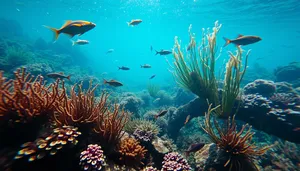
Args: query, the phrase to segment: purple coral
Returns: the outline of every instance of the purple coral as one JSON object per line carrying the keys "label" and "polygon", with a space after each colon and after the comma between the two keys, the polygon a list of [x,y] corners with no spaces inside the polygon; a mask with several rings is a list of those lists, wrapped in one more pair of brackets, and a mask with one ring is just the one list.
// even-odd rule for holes
{"label": "purple coral", "polygon": [[186,159],[183,158],[179,153],[175,152],[170,152],[172,153],[169,153],[164,156],[164,160],[162,164],[163,164],[162,169],[162,171],[190,171],[191,169],[191,168]]}
{"label": "purple coral", "polygon": [[135,130],[133,134],[137,139],[148,142],[149,141],[153,139],[154,135],[154,133],[150,130],[151,131],[143,130],[138,128],[136,129]]}
{"label": "purple coral", "polygon": [[247,84],[244,88],[244,93],[247,94],[255,94],[257,93],[265,97],[270,97],[276,90],[276,86],[274,82],[272,81],[260,79],[258,79],[253,82]]}
{"label": "purple coral", "polygon": [[105,159],[105,157],[102,150],[101,151],[101,146],[100,146],[96,144],[90,144],[87,149],[81,152],[80,157],[80,164],[84,170],[101,170],[103,166],[107,165],[106,164]]}
{"label": "purple coral", "polygon": [[265,97],[261,96],[263,95],[255,94],[247,94],[249,95],[244,95],[242,96],[243,102],[243,107],[246,108],[266,108],[270,109],[272,104],[272,102]]}
{"label": "purple coral", "polygon": [[300,104],[300,96],[296,94],[290,93],[275,93],[274,95],[270,97],[270,99],[273,103],[276,106],[274,107],[279,107],[284,109],[289,108],[295,108],[295,106]]}

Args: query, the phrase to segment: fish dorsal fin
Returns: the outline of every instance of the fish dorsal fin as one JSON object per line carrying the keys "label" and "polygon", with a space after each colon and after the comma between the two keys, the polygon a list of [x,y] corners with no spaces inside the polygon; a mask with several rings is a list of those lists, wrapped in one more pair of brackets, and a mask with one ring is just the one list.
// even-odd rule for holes
{"label": "fish dorsal fin", "polygon": [[67,20],[63,26],[60,28],[63,28],[72,23],[72,20]]}
{"label": "fish dorsal fin", "polygon": [[243,37],[245,35],[239,34],[238,34],[237,38]]}

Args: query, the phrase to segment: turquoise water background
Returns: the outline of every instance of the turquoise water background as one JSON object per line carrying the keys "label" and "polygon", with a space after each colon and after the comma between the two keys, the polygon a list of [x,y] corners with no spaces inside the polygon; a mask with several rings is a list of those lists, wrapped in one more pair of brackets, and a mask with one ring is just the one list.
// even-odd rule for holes
{"label": "turquoise water background", "polygon": [[[89,45],[78,47],[73,47],[66,35],[60,35],[58,42],[69,44],[71,48],[80,48],[88,57],[87,66],[95,71],[95,76],[101,78],[101,73],[106,73],[105,78],[109,79],[113,78],[123,82],[126,88],[145,87],[151,75],[156,74],[156,78],[152,81],[166,87],[175,84],[170,71],[170,67],[165,60],[173,61],[172,55],[164,56],[155,55],[155,50],[165,49],[172,50],[174,43],[174,37],[178,36],[182,42],[182,47],[188,44],[188,28],[191,23],[198,41],[203,28],[213,27],[217,19],[222,26],[218,39],[219,48],[224,44],[223,36],[232,39],[239,34],[260,36],[263,40],[255,44],[243,47],[244,50],[253,49],[249,58],[249,69],[256,62],[271,71],[278,66],[285,65],[295,61],[299,62],[300,16],[300,0],[294,0],[178,0],[121,0],[51,0],[33,0],[23,1],[1,0],[0,17],[17,20],[31,39],[36,39],[40,37],[48,41],[53,41],[53,34],[42,25],[60,28],[66,20],[86,20],[96,23],[97,27],[78,38],[91,41]],[[222,49],[222,54],[218,62],[219,67],[223,67],[223,61],[228,59],[227,50],[235,51],[234,44]],[[142,23],[135,27],[128,27],[127,22],[133,19],[143,19]],[[140,65],[146,63],[152,65],[152,69],[141,69]],[[129,66],[131,71],[119,71],[118,66]],[[106,54],[107,50],[112,48],[116,51],[110,54]],[[150,46],[153,46],[153,52],[150,51]],[[77,40],[78,36],[72,39]]]}

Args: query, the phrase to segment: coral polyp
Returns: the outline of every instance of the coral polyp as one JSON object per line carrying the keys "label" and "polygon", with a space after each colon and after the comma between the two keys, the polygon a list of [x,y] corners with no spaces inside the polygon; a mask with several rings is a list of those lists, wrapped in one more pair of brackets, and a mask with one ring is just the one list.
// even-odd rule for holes
{"label": "coral polyp", "polygon": [[91,144],[89,145],[88,145],[87,149],[81,152],[80,157],[80,163],[78,163],[82,166],[83,170],[100,170],[106,165],[105,158],[107,157],[105,157],[101,148],[102,147],[96,144]]}
{"label": "coral polyp", "polygon": [[182,157],[179,153],[175,152],[173,152],[166,154],[164,157],[163,165],[161,171],[191,171],[192,169],[188,163],[187,160]]}
{"label": "coral polyp", "polygon": [[79,129],[69,126],[64,126],[61,128],[55,128],[50,135],[47,136],[43,138],[39,138],[33,142],[29,142],[25,143],[21,146],[22,149],[18,151],[17,156],[16,154],[15,159],[20,159],[26,156],[27,157],[29,162],[33,161],[37,159],[41,159],[47,155],[47,154],[54,155],[61,149],[67,145],[71,144],[76,145],[78,142],[77,137],[82,133],[77,131]]}

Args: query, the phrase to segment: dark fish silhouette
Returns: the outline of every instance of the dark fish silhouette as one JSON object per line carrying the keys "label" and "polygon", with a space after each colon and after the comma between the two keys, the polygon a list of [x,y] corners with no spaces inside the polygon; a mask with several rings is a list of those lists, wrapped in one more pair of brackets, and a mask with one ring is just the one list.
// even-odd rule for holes
{"label": "dark fish silhouette", "polygon": [[151,44],[150,49],[152,53],[153,49],[152,45]]}
{"label": "dark fish silhouette", "polygon": [[130,70],[130,68],[123,66],[122,67],[118,67],[120,71],[121,70]]}
{"label": "dark fish silhouette", "polygon": [[104,84],[107,84],[111,86],[116,87],[123,86],[123,84],[122,83],[115,80],[112,80],[108,81],[104,79]]}
{"label": "dark fish silhouette", "polygon": [[152,75],[149,79],[153,79],[156,75]]}
{"label": "dark fish silhouette", "polygon": [[185,150],[185,154],[187,158],[188,157],[190,153],[199,151],[201,149],[205,146],[205,143],[198,143],[194,144],[190,145],[190,146],[186,152]]}
{"label": "dark fish silhouette", "polygon": [[163,50],[159,51],[156,51],[156,54],[155,55],[159,54],[162,55],[168,55],[172,53],[171,51],[167,50]]}
{"label": "dark fish silhouette", "polygon": [[61,72],[57,73],[50,73],[46,75],[50,78],[57,79],[59,78],[60,79],[65,79],[65,78],[69,80],[70,80],[71,75],[66,76]]}
{"label": "dark fish silhouette", "polygon": [[63,33],[64,33],[70,36],[71,37],[73,37],[78,34],[79,36],[92,29],[97,25],[93,23],[92,22],[80,20],[74,21],[68,20],[60,29],[56,29],[48,26],[43,26],[53,31],[54,33],[54,39],[57,40],[60,34]]}
{"label": "dark fish silhouette", "polygon": [[228,39],[224,37],[222,38],[226,41],[224,47],[231,43],[232,43],[238,46],[241,45],[247,45],[255,43],[261,40],[263,40],[258,36],[249,36],[239,35],[236,39],[232,40]]}
{"label": "dark fish silhouette", "polygon": [[158,117],[164,116],[168,111],[169,110],[167,110],[163,110],[161,111],[153,117],[155,117],[156,120]]}
{"label": "dark fish silhouette", "polygon": [[147,64],[143,64],[145,65],[141,65],[141,68],[151,68],[151,65]]}

